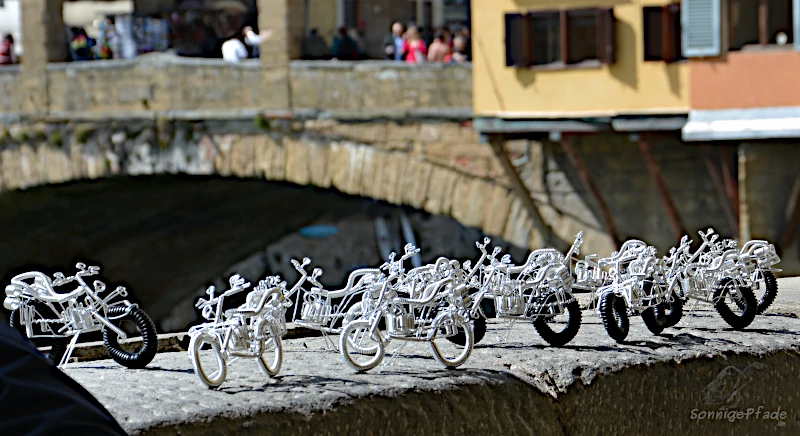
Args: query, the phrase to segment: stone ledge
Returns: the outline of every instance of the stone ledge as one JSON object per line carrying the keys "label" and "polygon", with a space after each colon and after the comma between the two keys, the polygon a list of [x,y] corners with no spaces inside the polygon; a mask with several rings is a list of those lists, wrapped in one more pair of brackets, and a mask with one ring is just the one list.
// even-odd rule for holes
{"label": "stone ledge", "polygon": [[[516,325],[509,332],[504,322],[491,321],[485,339],[474,349],[469,361],[457,371],[445,371],[434,362],[425,344],[409,343],[391,366],[380,366],[366,374],[355,374],[321,338],[291,339],[284,341],[284,366],[279,376],[271,380],[261,375],[253,361],[241,360],[228,368],[228,378],[219,389],[209,390],[196,379],[185,353],[160,353],[146,370],[129,370],[102,361],[71,364],[64,371],[91,391],[131,434],[217,434],[244,430],[254,434],[279,431],[283,434],[339,434],[346,432],[393,434],[423,433],[472,434],[569,434],[606,433],[621,429],[630,434],[653,434],[665,431],[710,434],[749,434],[776,430],[777,421],[701,421],[690,419],[693,410],[718,410],[722,405],[787,411],[782,427],[790,435],[800,430],[800,400],[795,389],[800,373],[800,321],[797,317],[798,287],[782,279],[778,307],[790,308],[783,314],[771,312],[757,318],[747,330],[732,332],[716,313],[704,306],[681,324],[656,337],[648,332],[639,318],[633,318],[627,343],[617,344],[607,336],[597,316],[584,313],[584,322],[576,339],[561,349],[545,345],[528,323]],[[397,344],[388,349],[386,363]]]}

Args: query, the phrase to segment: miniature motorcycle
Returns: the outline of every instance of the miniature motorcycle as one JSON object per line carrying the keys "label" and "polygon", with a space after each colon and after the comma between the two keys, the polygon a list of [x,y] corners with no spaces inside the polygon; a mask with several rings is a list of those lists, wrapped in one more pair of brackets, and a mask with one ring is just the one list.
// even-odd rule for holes
{"label": "miniature motorcycle", "polygon": [[[364,311],[360,300],[364,293],[375,289],[378,278],[382,276],[381,270],[376,268],[367,268],[355,270],[349,275],[346,286],[342,290],[329,291],[317,280],[323,273],[320,268],[315,268],[309,276],[304,267],[311,261],[306,258],[302,264],[292,259],[292,264],[300,274],[300,283],[289,293],[288,298],[292,298],[293,294],[297,291],[295,311],[293,315],[293,321],[295,325],[319,331],[324,335],[341,333],[342,326],[351,320],[360,316]],[[310,290],[305,290],[302,285],[307,280],[312,286]],[[301,307],[299,318],[297,313],[298,307]],[[302,293],[302,306],[300,303]]]}
{"label": "miniature motorcycle", "polygon": [[597,290],[601,287],[611,284],[613,280],[606,269],[609,265],[614,265],[617,259],[635,254],[647,247],[646,243],[640,240],[634,239],[630,239],[623,243],[619,250],[612,253],[611,257],[605,258],[601,258],[596,254],[587,255],[584,260],[578,260],[575,256],[571,256],[570,261],[570,266],[575,282],[572,286],[573,292],[578,291],[589,292],[591,296],[588,307],[593,309],[598,301]]}
{"label": "miniature motorcycle", "polygon": [[[519,266],[510,265],[510,256],[506,255],[498,263],[495,259],[500,247],[496,247],[491,255],[487,255],[484,247],[478,246],[491,263],[484,267],[484,276],[480,292],[474,298],[470,312],[473,318],[481,319],[481,303],[486,299],[494,300],[494,308],[498,318],[532,322],[537,332],[543,340],[554,346],[563,346],[575,337],[580,327],[581,315],[578,301],[572,296],[571,287],[573,280],[567,262],[578,253],[582,240],[582,233],[579,233],[566,256],[554,249],[542,249],[531,252],[524,264]],[[567,320],[556,320],[557,316],[567,314]]]}
{"label": "miniature motorcycle", "polygon": [[[53,342],[49,358],[61,368],[69,361],[80,334],[103,329],[104,346],[112,359],[123,366],[136,369],[143,368],[154,359],[158,346],[158,338],[154,324],[147,314],[136,305],[124,300],[111,303],[114,298],[127,296],[126,288],[120,286],[103,298],[100,294],[106,291],[105,283],[95,280],[91,289],[83,279],[99,273],[99,267],[77,263],[78,272],[73,276],[66,276],[62,273],[55,273],[53,279],[40,272],[30,272],[14,276],[5,291],[4,307],[12,311],[10,325],[28,338],[51,338]],[[142,346],[137,349],[126,343],[129,335],[125,328],[130,324],[142,336]],[[77,281],[78,287],[70,293],[57,293],[53,288]]]}
{"label": "miniature motorcycle", "polygon": [[[666,278],[670,294],[678,296],[684,303],[691,299],[711,303],[722,318],[734,329],[743,329],[752,323],[757,313],[758,303],[752,290],[753,282],[751,272],[749,258],[729,243],[714,244],[718,237],[711,228],[707,232],[699,231],[702,241],[701,245],[693,254],[689,252],[691,241],[685,236],[677,249],[671,250],[671,254],[667,261],[671,269]],[[671,318],[667,324],[672,324],[675,320]]]}
{"label": "miniature motorcycle", "polygon": [[629,314],[640,314],[647,328],[654,334],[660,334],[665,327],[664,308],[672,299],[669,290],[662,286],[661,274],[663,266],[655,256],[657,250],[653,247],[638,248],[633,249],[623,249],[613,257],[615,265],[609,273],[612,283],[599,287],[596,293],[599,301],[598,311],[607,334],[617,342],[621,342],[627,337],[629,330]]}
{"label": "miniature motorcycle", "polygon": [[[777,281],[773,273],[781,270],[772,267],[781,261],[777,254],[774,245],[765,240],[751,240],[746,243],[739,252],[740,259],[746,267],[751,277],[752,289],[757,299],[757,314],[763,314],[777,297],[778,287]],[[728,239],[721,243],[715,244],[712,250],[715,254],[720,255],[727,249],[739,249],[736,240]]]}
{"label": "miniature motorcycle", "polygon": [[[473,330],[469,317],[468,309],[470,298],[464,280],[464,271],[460,268],[450,268],[445,278],[429,283],[419,292],[409,295],[399,295],[397,290],[402,284],[395,283],[400,274],[402,260],[415,254],[419,250],[407,246],[405,255],[398,261],[391,260],[385,267],[390,272],[379,280],[380,290],[377,296],[372,292],[364,294],[364,307],[367,311],[362,315],[344,326],[340,339],[340,351],[345,362],[359,372],[367,371],[377,366],[384,359],[385,349],[392,340],[405,341],[395,352],[395,357],[409,341],[427,342],[436,361],[448,368],[458,367],[466,361],[473,349]],[[447,348],[447,338],[461,333],[465,339],[464,345],[452,353]],[[386,328],[384,333],[380,328],[382,321]]]}
{"label": "miniature motorcycle", "polygon": [[[246,303],[235,309],[223,311],[223,305],[225,298],[248,289],[251,285],[238,275],[234,275],[229,279],[230,289],[215,297],[215,286],[210,286],[207,291],[209,300],[201,298],[196,305],[209,322],[192,327],[189,332],[191,338],[188,353],[196,374],[201,382],[212,388],[220,386],[227,376],[227,366],[240,358],[255,358],[259,368],[264,375],[272,377],[278,374],[282,365],[283,356],[281,339],[287,332],[285,314],[286,308],[291,306],[291,301],[285,298],[286,284],[277,277],[270,277],[261,281],[257,287],[247,295]],[[209,356],[201,350],[211,348],[211,362],[203,359]]]}

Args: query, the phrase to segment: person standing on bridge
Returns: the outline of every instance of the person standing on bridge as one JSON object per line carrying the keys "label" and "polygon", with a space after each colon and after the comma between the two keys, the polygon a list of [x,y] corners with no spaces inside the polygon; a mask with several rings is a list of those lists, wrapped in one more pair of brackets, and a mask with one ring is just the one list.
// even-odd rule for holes
{"label": "person standing on bridge", "polygon": [[5,35],[2,41],[0,41],[0,65],[11,65],[16,63],[15,55],[14,50],[14,40],[12,35],[8,34],[9,35]]}
{"label": "person standing on bridge", "polygon": [[238,62],[249,57],[246,44],[256,48],[264,41],[271,37],[271,31],[263,31],[256,34],[250,26],[245,26],[241,34],[231,38],[223,43],[221,48],[223,59],[232,62]]}

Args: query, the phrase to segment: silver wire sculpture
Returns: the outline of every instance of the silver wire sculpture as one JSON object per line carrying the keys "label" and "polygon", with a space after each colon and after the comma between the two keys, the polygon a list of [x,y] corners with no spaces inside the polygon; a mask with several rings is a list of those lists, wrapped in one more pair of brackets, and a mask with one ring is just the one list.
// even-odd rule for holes
{"label": "silver wire sculpture", "polygon": [[[123,299],[112,303],[115,298],[128,296],[126,289],[120,286],[103,297],[107,285],[97,279],[90,288],[83,278],[99,274],[99,267],[77,263],[77,274],[68,277],[61,273],[55,273],[53,279],[41,272],[34,271],[16,275],[5,289],[4,307],[12,311],[10,325],[29,339],[47,338],[52,342],[49,358],[61,368],[69,362],[79,337],[83,333],[102,330],[105,348],[111,358],[121,365],[134,369],[143,368],[152,361],[158,349],[158,338],[154,324],[147,314],[135,304]],[[75,281],[78,285],[73,291],[66,293],[57,293],[54,288],[66,285]],[[141,336],[141,347],[127,342],[132,332]]]}
{"label": "silver wire sculpture", "polygon": [[[396,260],[393,252],[388,261],[380,269],[381,273],[372,292],[365,293],[362,300],[363,314],[344,325],[340,338],[340,352],[345,362],[359,372],[367,371],[377,366],[383,360],[386,348],[392,340],[404,341],[389,361],[394,359],[408,342],[414,341],[427,343],[436,361],[446,367],[455,368],[465,363],[473,349],[473,331],[468,310],[470,299],[466,282],[466,272],[458,262],[440,258],[435,264],[416,268],[406,273],[402,263],[420,251],[408,243],[404,248],[405,254]],[[447,339],[462,334],[463,340],[461,345]],[[448,350],[448,343],[455,346],[452,352]],[[380,327],[382,322],[386,328],[384,332]]]}
{"label": "silver wire sculpture", "polygon": [[672,306],[667,314],[666,326],[676,325],[680,320],[684,304],[691,300],[695,300],[692,312],[699,302],[706,302],[712,304],[721,317],[734,329],[742,329],[751,324],[757,314],[763,313],[772,303],[777,296],[778,286],[773,273],[781,270],[772,267],[781,261],[777,255],[774,245],[762,240],[748,241],[740,250],[736,241],[729,239],[717,242],[718,237],[712,228],[705,232],[699,231],[702,243],[692,254],[691,249],[692,242],[686,235],[682,238],[679,246],[671,249],[668,256],[664,256],[664,263],[669,267],[663,280],[669,291],[674,295]]}
{"label": "silver wire sculpture", "polygon": [[[554,346],[561,346],[569,342],[576,336],[581,324],[581,314],[578,302],[571,293],[574,280],[570,272],[570,259],[579,253],[579,247],[583,241],[582,232],[576,235],[576,239],[566,255],[552,249],[542,249],[531,252],[525,263],[519,266],[512,265],[510,255],[503,256],[500,261],[495,260],[501,249],[496,246],[491,254],[487,253],[488,238],[484,240],[484,244],[475,243],[482,254],[478,262],[481,271],[478,286],[479,290],[474,297],[470,311],[471,316],[476,319],[476,330],[479,325],[477,321],[488,317],[482,303],[486,300],[493,301],[493,311],[496,317],[512,321],[531,322],[543,340]],[[559,319],[559,315],[566,315],[566,319]],[[484,260],[488,260],[488,265],[484,265]]]}
{"label": "silver wire sculpture", "polygon": [[[251,284],[237,274],[229,279],[229,289],[218,296],[213,285],[196,304],[207,321],[191,328],[188,355],[197,376],[207,387],[219,387],[226,379],[228,366],[240,358],[255,359],[260,371],[271,378],[279,373],[283,360],[282,338],[287,334],[287,309],[294,306],[291,318],[295,325],[320,331],[328,344],[339,351],[347,365],[363,373],[381,364],[392,341],[402,341],[386,364],[391,364],[408,342],[427,342],[436,362],[451,369],[465,364],[477,342],[486,335],[488,317],[509,320],[509,332],[515,321],[531,322],[542,339],[554,346],[562,346],[575,338],[581,325],[581,311],[574,292],[589,292],[589,310],[596,309],[610,338],[622,343],[629,333],[629,317],[640,314],[647,328],[656,335],[682,321],[684,305],[694,299],[690,315],[699,302],[708,302],[733,329],[743,329],[774,302],[778,289],[774,266],[781,261],[773,244],[763,240],[750,240],[740,248],[734,239],[719,240],[713,229],[698,232],[703,242],[692,252],[692,241],[687,235],[666,256],[658,257],[656,248],[639,239],[629,239],[606,259],[594,254],[579,259],[584,232],[579,232],[567,254],[548,248],[533,250],[522,265],[513,265],[508,253],[497,260],[501,247],[488,252],[489,238],[475,244],[482,254],[475,264],[440,257],[433,263],[406,270],[403,263],[421,251],[408,243],[399,259],[394,252],[381,267],[353,270],[343,289],[329,291],[318,281],[324,272],[318,267],[307,273],[310,258],[290,261],[300,275],[292,289],[278,276],[267,277],[248,293],[242,306],[224,310],[225,299],[250,289]],[[97,279],[90,288],[83,278],[99,274],[99,267],[78,263],[76,275],[54,274],[53,278],[35,271],[15,276],[6,288],[5,308],[12,311],[10,325],[29,339],[52,340],[50,358],[62,368],[70,360],[81,333],[103,330],[105,348],[113,359],[127,368],[142,368],[152,361],[158,349],[158,337],[152,320],[136,305],[124,299],[128,292],[121,286],[101,297],[107,286]],[[74,291],[59,294],[54,288],[76,282]],[[337,345],[327,335],[340,334]],[[129,340],[132,334],[141,335],[141,341]]]}
{"label": "silver wire sculpture", "polygon": [[[215,297],[215,286],[210,286],[207,290],[208,299],[201,298],[196,305],[208,322],[193,327],[189,330],[190,340],[188,353],[195,372],[200,381],[210,387],[218,387],[223,383],[227,375],[227,366],[241,358],[255,359],[259,368],[264,375],[272,377],[279,373],[283,361],[282,338],[287,332],[286,319],[286,308],[292,305],[291,300],[286,298],[286,282],[275,275],[259,282],[258,286],[247,294],[246,303],[236,308],[223,311],[224,299],[247,290],[251,285],[238,275],[234,275],[229,280],[230,289]],[[304,265],[310,264],[310,259],[304,259]],[[302,278],[293,289],[302,285]],[[203,351],[210,348],[210,353]],[[209,353],[212,360],[208,361]]]}

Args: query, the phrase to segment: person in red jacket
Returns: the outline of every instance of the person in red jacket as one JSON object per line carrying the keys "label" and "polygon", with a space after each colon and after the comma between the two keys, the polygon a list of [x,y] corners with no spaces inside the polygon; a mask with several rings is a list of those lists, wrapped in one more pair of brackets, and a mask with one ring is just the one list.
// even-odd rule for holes
{"label": "person in red jacket", "polygon": [[10,65],[15,63],[14,45],[14,41],[13,36],[9,34],[10,35],[5,35],[2,41],[0,41],[0,65]]}
{"label": "person in red jacket", "polygon": [[417,26],[410,26],[406,33],[403,51],[406,55],[406,62],[411,63],[421,63],[426,61],[427,52],[427,48],[425,43],[420,36]]}

